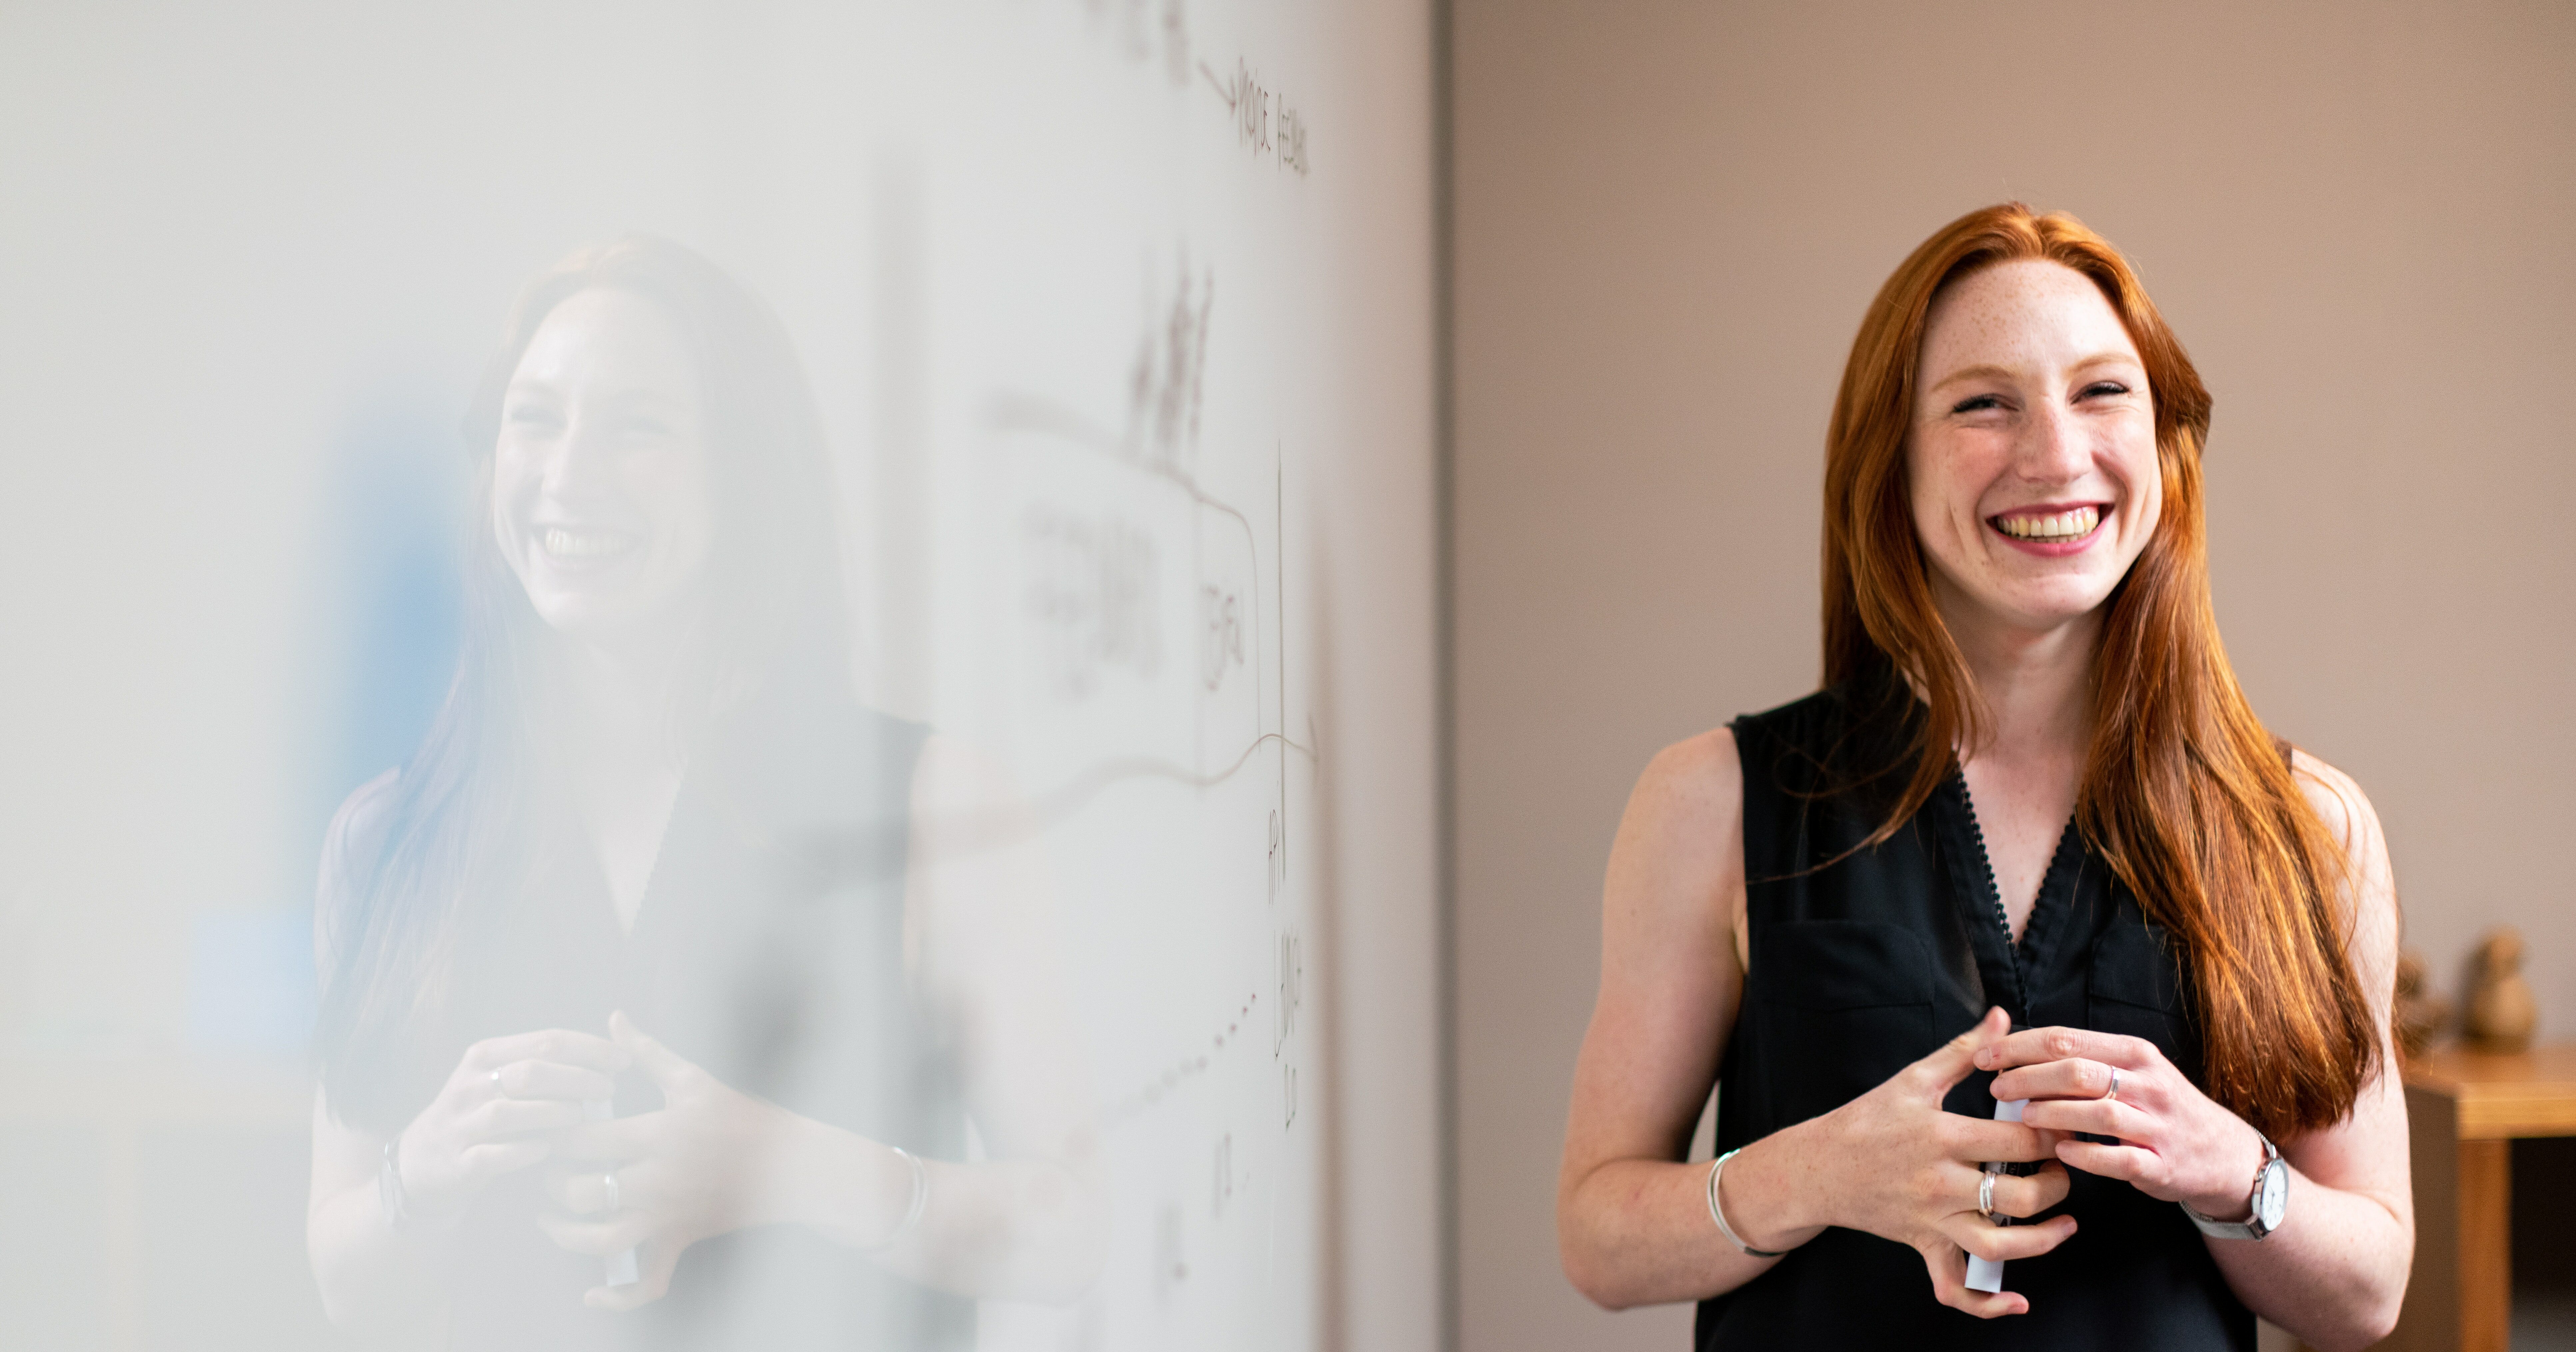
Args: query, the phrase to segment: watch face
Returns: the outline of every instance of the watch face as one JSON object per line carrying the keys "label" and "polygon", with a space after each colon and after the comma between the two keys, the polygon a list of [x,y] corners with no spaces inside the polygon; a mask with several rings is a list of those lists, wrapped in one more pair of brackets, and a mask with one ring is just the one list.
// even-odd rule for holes
{"label": "watch face", "polygon": [[2279,1227],[2285,1210],[2288,1175],[2287,1168],[2277,1161],[2265,1170],[2255,1211],[2267,1230]]}

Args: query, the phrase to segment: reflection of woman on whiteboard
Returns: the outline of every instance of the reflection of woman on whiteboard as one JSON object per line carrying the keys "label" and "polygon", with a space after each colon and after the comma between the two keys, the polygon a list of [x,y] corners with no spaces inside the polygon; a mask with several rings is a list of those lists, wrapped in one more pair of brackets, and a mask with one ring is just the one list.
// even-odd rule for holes
{"label": "reflection of woman on whiteboard", "polygon": [[[2413,1250],[2406,1125],[2388,1036],[2397,918],[2378,821],[2349,778],[2268,735],[2235,682],[2218,641],[2206,574],[2200,457],[2211,404],[2190,363],[2118,252],[2077,222],[2013,205],[1972,213],[1932,237],[1896,271],[1862,320],[1831,423],[1825,475],[1825,691],[1676,745],[1655,758],[1632,796],[1607,873],[1603,981],[1578,1073],[1558,1197],[1561,1252],[1576,1285],[1605,1306],[1699,1299],[1699,1346],[2252,1348],[2256,1313],[2325,1348],[2365,1346],[2392,1326]],[[1681,1164],[1713,1082],[1719,1088],[1716,1161]]]}
{"label": "reflection of woman on whiteboard", "polygon": [[477,490],[465,650],[445,708],[411,760],[354,794],[333,824],[316,935],[325,991],[308,1244],[328,1309],[343,1324],[432,1331],[458,1347],[572,1347],[647,1339],[687,1346],[950,1346],[972,1334],[970,1295],[1068,1297],[1097,1262],[1094,1166],[1028,878],[1005,850],[956,848],[937,823],[996,801],[989,774],[924,729],[853,702],[818,415],[783,331],[756,299],[693,253],[633,238],[577,255],[528,290],[469,423]]}

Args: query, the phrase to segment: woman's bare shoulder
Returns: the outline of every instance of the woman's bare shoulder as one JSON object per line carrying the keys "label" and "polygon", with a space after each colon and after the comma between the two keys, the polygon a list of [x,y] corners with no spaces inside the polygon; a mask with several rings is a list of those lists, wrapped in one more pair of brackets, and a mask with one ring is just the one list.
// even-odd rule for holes
{"label": "woman's bare shoulder", "polygon": [[1741,767],[1732,729],[1721,726],[1664,747],[1648,762],[1631,796],[1631,813],[1642,807],[1660,816],[1703,822],[1733,814],[1741,808]]}
{"label": "woman's bare shoulder", "polygon": [[1742,788],[1738,755],[1732,730],[1722,726],[1662,748],[1645,766],[1630,797],[1614,854],[1614,870],[1622,861],[1644,865],[1665,876],[1677,871],[1689,878],[1712,878],[1740,872]]}
{"label": "woman's bare shoulder", "polygon": [[2392,980],[2399,927],[2391,866],[2379,818],[2367,795],[2348,774],[2303,750],[2293,748],[2293,777],[2347,857],[2352,922],[2346,945],[2372,986],[2383,987]]}
{"label": "woman's bare shoulder", "polygon": [[2293,777],[2309,802],[2357,866],[2366,868],[2373,854],[2385,854],[2377,812],[2360,786],[2346,773],[2303,749],[2292,749]]}

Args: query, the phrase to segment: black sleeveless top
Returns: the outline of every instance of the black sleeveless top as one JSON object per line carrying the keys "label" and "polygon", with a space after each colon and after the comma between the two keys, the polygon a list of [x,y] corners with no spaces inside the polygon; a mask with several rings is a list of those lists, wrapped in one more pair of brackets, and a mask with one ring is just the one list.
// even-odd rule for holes
{"label": "black sleeveless top", "polygon": [[[397,1122],[424,1107],[476,1040],[556,1027],[606,1034],[611,1010],[733,1088],[930,1160],[965,1158],[965,1123],[952,1030],[918,997],[904,964],[904,889],[910,784],[927,729],[871,711],[809,681],[803,689],[767,687],[717,720],[695,746],[630,933],[622,929],[589,840],[565,807],[539,807],[538,852],[525,885],[499,905],[480,907],[459,942],[446,1008],[392,1067]],[[701,1240],[683,1254],[664,1298],[625,1315],[586,1309],[582,1293],[604,1281],[602,1259],[564,1251],[537,1228],[546,1165],[502,1177],[470,1204],[451,1252],[448,1346],[474,1349],[959,1348],[972,1345],[973,1302],[913,1284],[801,1226],[745,1230]],[[621,1118],[660,1108],[660,1092],[640,1069],[622,1075],[614,1108]]]}
{"label": "black sleeveless top", "polygon": [[[1955,768],[1926,806],[1877,847],[1845,855],[1879,825],[1913,765],[1906,752],[1911,696],[1838,688],[1732,724],[1742,768],[1750,971],[1720,1078],[1717,1149],[1734,1149],[1851,1101],[1972,1026],[1990,1006],[2003,1005],[2018,1025],[2079,1027],[2146,1038],[2199,1084],[2203,1066],[2197,1016],[2173,945],[2071,823],[2062,836],[2018,945],[2013,943],[1964,781]],[[2183,1211],[2119,1181],[2070,1170],[2072,1190],[2057,1210],[2079,1217],[2080,1231],[2050,1254],[2008,1262],[2004,1286],[2029,1298],[2029,1314],[1984,1321],[1939,1304],[1916,1250],[1863,1232],[1831,1227],[1744,1286],[1700,1303],[1695,1329],[1698,1348],[1921,1348],[2254,1349],[2256,1328]],[[1947,1111],[1991,1119],[1993,1073],[1976,1071],[1945,1098]]]}

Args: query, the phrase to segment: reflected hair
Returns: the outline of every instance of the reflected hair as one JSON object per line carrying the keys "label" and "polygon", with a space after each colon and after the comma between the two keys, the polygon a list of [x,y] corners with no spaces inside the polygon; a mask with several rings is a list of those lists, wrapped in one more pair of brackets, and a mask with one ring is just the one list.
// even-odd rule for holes
{"label": "reflected hair", "polygon": [[684,737],[722,704],[795,668],[806,675],[846,682],[847,641],[822,428],[812,392],[783,325],[758,297],[697,253],[656,237],[630,236],[580,250],[530,284],[518,299],[463,425],[473,484],[464,560],[464,626],[456,675],[419,748],[395,771],[354,794],[333,824],[325,850],[318,922],[322,986],[315,1053],[334,1115],[385,1131],[399,1126],[408,1048],[440,1010],[460,935],[478,914],[514,895],[524,881],[561,765],[549,734],[562,699],[556,640],[502,557],[493,525],[495,450],[509,383],[535,332],[560,303],[591,289],[621,290],[660,307],[684,336],[703,390],[712,530],[697,622],[685,644],[670,715]]}
{"label": "reflected hair", "polygon": [[1909,776],[1867,845],[1882,843],[1923,806],[1964,750],[1984,745],[1990,717],[1935,602],[1911,510],[1906,457],[1927,315],[1947,286],[1991,266],[2028,259],[2059,263],[2096,284],[2135,343],[2151,389],[2163,508],[2152,536],[2111,596],[2093,671],[2092,733],[2078,794],[2076,823],[2147,912],[2179,942],[2204,1038],[2206,1092],[2272,1137],[2280,1140],[2342,1120],[2379,1067],[2379,1028],[2343,946],[2352,924],[2350,861],[2240,688],[2221,644],[2208,584],[2201,462],[2212,398],[2121,252],[2072,216],[2009,203],[1968,213],[1931,236],[1898,267],[1869,306],[1853,345],[1829,424],[1824,500],[1823,653],[1825,683],[1894,702],[1913,702]]}

